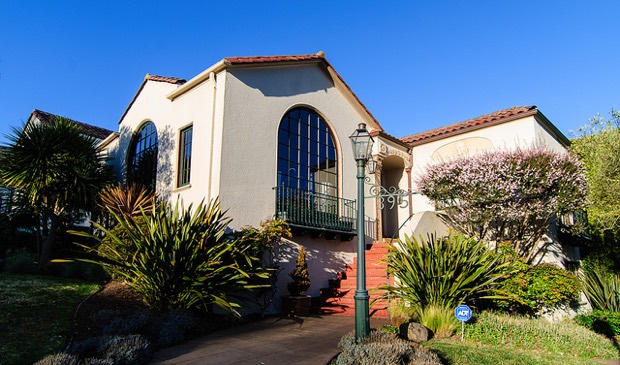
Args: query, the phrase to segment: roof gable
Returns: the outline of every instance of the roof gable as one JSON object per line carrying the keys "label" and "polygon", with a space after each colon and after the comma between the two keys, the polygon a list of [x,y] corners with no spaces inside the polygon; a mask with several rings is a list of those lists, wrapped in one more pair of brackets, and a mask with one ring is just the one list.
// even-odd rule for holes
{"label": "roof gable", "polygon": [[358,112],[366,115],[368,120],[379,130],[383,132],[383,129],[378,121],[355,94],[350,87],[327,60],[322,51],[315,54],[292,55],[272,56],[257,56],[227,57],[218,62],[191,79],[184,85],[168,95],[168,99],[172,100],[208,79],[212,73],[217,73],[228,68],[247,67],[267,67],[293,65],[308,64],[315,64],[324,68],[336,87],[344,93],[347,100],[357,106]]}
{"label": "roof gable", "polygon": [[138,90],[125,110],[120,118],[118,123],[120,124],[123,119],[131,108],[137,99],[139,95],[148,81],[161,82],[179,85],[182,85],[186,83],[186,80],[180,78],[163,76],[153,75],[147,73],[145,76],[143,81],[140,86]]}
{"label": "roof gable", "polygon": [[516,106],[491,113],[457,123],[423,132],[414,134],[401,138],[401,140],[407,143],[411,146],[415,146],[424,144],[452,136],[470,132],[480,129],[489,127],[532,116],[557,140],[564,145],[569,145],[570,141],[540,112],[536,106]]}

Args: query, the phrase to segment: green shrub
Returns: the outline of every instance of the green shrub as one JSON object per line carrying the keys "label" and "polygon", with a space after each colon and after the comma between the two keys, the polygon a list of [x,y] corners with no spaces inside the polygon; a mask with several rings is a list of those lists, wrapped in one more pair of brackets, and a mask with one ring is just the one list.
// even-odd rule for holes
{"label": "green shrub", "polygon": [[454,314],[454,308],[448,308],[435,305],[429,305],[417,313],[418,322],[432,331],[435,337],[440,338],[451,337],[459,327],[460,323],[456,318]]}
{"label": "green shrub", "polygon": [[140,335],[129,335],[125,336],[116,336],[108,340],[104,347],[103,358],[112,360],[115,365],[134,365],[147,364],[152,356],[154,350],[150,341]]}
{"label": "green shrub", "polygon": [[409,342],[399,338],[394,334],[383,331],[372,331],[366,336],[364,336],[358,344],[353,333],[345,335],[341,340],[338,346],[341,352],[331,365],[388,365],[401,364],[405,365],[409,364],[424,365],[441,365],[441,361],[437,355],[417,344]]}
{"label": "green shrub", "polygon": [[142,310],[127,316],[120,316],[112,319],[105,324],[101,332],[104,335],[127,335],[147,332],[148,330],[146,327],[150,326],[155,320],[154,316],[148,310]]}
{"label": "green shrub", "polygon": [[75,357],[88,359],[91,361],[100,361],[109,362],[116,365],[123,365],[146,364],[152,356],[154,348],[151,342],[143,336],[138,334],[130,334],[132,335],[112,336],[102,336],[90,338],[73,344],[68,347],[67,352]]}
{"label": "green shrub", "polygon": [[111,214],[119,224],[114,229],[125,233],[127,237],[120,237],[112,231],[99,226],[115,244],[102,249],[83,247],[90,252],[98,254],[92,261],[105,267],[117,277],[123,278],[133,290],[142,296],[146,303],[156,310],[185,309],[200,306],[208,310],[213,304],[235,313],[235,308],[239,306],[233,299],[234,295],[240,294],[245,290],[256,287],[255,278],[267,279],[268,275],[265,269],[261,267],[261,258],[252,254],[252,245],[240,240],[231,240],[225,234],[230,219],[226,218],[220,208],[218,200],[207,205],[189,206],[187,210],[178,204],[173,208],[163,203],[149,215],[143,212],[141,218],[144,224],[132,216]]}
{"label": "green shrub", "polygon": [[286,221],[279,219],[268,219],[260,223],[260,227],[257,228],[249,226],[243,227],[237,234],[239,240],[243,241],[243,245],[252,245],[251,253],[257,257],[262,256],[263,260],[262,266],[267,271],[268,275],[267,281],[259,277],[255,284],[268,284],[256,288],[252,293],[249,300],[259,308],[261,315],[265,314],[273,303],[276,296],[278,277],[282,270],[281,265],[285,251],[282,246],[283,238],[291,236],[291,231]]}
{"label": "green shrub", "polygon": [[186,312],[173,310],[164,315],[162,318],[157,341],[159,347],[168,347],[183,342],[189,335],[189,334],[198,329],[198,319]]}
{"label": "green shrub", "polygon": [[395,297],[409,303],[416,308],[423,309],[430,305],[436,305],[447,308],[454,308],[458,305],[489,294],[498,280],[504,275],[507,263],[501,262],[497,256],[487,248],[485,244],[461,235],[452,235],[446,238],[436,238],[431,236],[426,242],[420,242],[416,238],[406,237],[404,241],[399,240],[390,250],[387,260],[388,272],[394,276],[397,285],[383,287],[386,291],[385,297]]}
{"label": "green shrub", "polygon": [[507,299],[494,301],[501,310],[530,315],[539,315],[541,311],[553,309],[562,304],[566,304],[578,298],[581,288],[580,282],[577,276],[552,264],[545,263],[535,266],[529,265],[516,257],[512,264],[514,271],[498,284],[497,291],[498,295]]}
{"label": "green shrub", "polygon": [[39,273],[35,255],[24,248],[13,250],[11,249],[7,250],[4,266],[4,270],[9,273],[18,274],[34,274]]}
{"label": "green shrub", "polygon": [[582,279],[584,286],[584,291],[590,303],[594,309],[604,310],[616,312],[620,312],[620,278],[617,274],[611,273],[600,267],[594,267],[583,272]]}
{"label": "green shrub", "polygon": [[549,353],[567,356],[591,358],[595,357],[604,358],[618,358],[618,352],[609,339],[604,336],[595,333],[569,320],[557,322],[551,322],[541,318],[532,318],[512,316],[504,314],[488,312],[480,312],[471,324],[465,324],[465,339],[495,346],[505,346],[533,350],[538,350]]}
{"label": "green shrub", "polygon": [[616,336],[620,335],[620,313],[610,311],[594,310],[592,313],[588,314],[579,315],[574,318],[575,322],[597,333],[602,334],[610,338]]}
{"label": "green shrub", "polygon": [[300,246],[295,269],[291,272],[290,276],[292,279],[292,281],[288,283],[288,289],[289,293],[293,296],[299,296],[304,294],[308,290],[310,286],[310,282],[308,268],[306,258],[306,251],[304,247]]}

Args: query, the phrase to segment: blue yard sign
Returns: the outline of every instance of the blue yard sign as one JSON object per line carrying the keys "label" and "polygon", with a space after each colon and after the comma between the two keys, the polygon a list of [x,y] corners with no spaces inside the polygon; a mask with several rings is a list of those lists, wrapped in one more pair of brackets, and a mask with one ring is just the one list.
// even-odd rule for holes
{"label": "blue yard sign", "polygon": [[466,305],[459,305],[455,310],[455,315],[458,320],[464,322],[468,321],[472,316],[472,312],[470,308]]}
{"label": "blue yard sign", "polygon": [[458,320],[461,321],[462,325],[462,333],[461,340],[464,341],[464,323],[470,319],[471,319],[472,315],[472,310],[466,305],[459,305],[455,310],[455,315]]}

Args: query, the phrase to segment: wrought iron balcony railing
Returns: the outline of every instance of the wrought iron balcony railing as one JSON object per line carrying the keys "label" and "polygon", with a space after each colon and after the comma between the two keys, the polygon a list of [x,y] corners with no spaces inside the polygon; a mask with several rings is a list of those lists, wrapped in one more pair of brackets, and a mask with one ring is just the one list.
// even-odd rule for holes
{"label": "wrought iron balcony railing", "polygon": [[351,233],[355,231],[356,213],[356,201],[289,187],[281,186],[274,188],[276,201],[276,217],[285,220],[291,225],[344,233]]}

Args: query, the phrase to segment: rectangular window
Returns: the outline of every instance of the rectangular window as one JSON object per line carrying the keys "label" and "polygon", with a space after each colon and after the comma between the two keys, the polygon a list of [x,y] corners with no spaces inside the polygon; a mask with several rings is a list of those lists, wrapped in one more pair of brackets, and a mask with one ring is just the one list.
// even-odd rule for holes
{"label": "rectangular window", "polygon": [[177,183],[178,187],[181,187],[189,184],[190,182],[191,159],[192,149],[192,134],[193,126],[188,127],[183,129],[180,132],[179,159],[178,164],[178,179]]}

